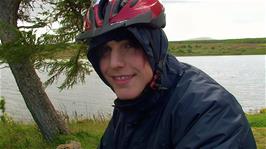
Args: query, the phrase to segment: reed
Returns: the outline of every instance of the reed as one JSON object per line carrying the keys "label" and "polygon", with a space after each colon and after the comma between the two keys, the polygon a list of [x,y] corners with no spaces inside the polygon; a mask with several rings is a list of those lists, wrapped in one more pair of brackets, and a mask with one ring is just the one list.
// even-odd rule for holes
{"label": "reed", "polygon": [[[56,138],[53,142],[49,143],[44,140],[38,128],[33,122],[29,123],[20,122],[14,121],[11,117],[6,114],[4,116],[7,121],[0,121],[0,148],[20,149],[37,148],[55,148],[59,145],[70,141],[71,140],[80,142],[82,148],[93,149],[97,148],[97,146],[104,131],[107,126],[111,116],[110,114],[108,115],[101,113],[88,115],[86,119],[81,115],[77,115],[73,118],[66,121],[67,122],[71,132],[69,135],[61,135]],[[266,146],[266,114],[265,109],[261,109],[259,113],[255,114],[247,114],[247,117],[251,125],[258,148],[259,149],[264,149]]]}

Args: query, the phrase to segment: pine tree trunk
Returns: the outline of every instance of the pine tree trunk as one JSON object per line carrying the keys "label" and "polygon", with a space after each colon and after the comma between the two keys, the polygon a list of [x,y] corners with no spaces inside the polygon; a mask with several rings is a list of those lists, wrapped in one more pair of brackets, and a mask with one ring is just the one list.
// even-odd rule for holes
{"label": "pine tree trunk", "polygon": [[[52,141],[54,137],[55,137],[59,134],[67,134],[68,130],[64,122],[60,117],[53,106],[48,97],[42,86],[42,83],[29,59],[30,58],[27,58],[19,63],[15,63],[8,60],[9,65],[12,72],[16,81],[18,87],[31,114],[32,114],[34,120],[37,124],[39,128],[45,139]],[[18,9],[20,4],[21,0],[0,0],[0,22],[8,25],[17,28]],[[0,23],[0,37],[3,45],[12,43],[16,41],[17,35],[14,31],[3,28]]]}
{"label": "pine tree trunk", "polygon": [[31,114],[32,114],[33,118],[37,124],[41,132],[46,139],[51,141],[56,135],[60,134],[64,134],[68,133],[68,131],[64,123],[64,122],[57,113],[49,99],[47,95],[42,87],[42,84],[33,67],[33,66],[27,61],[21,64],[9,64],[9,65],[17,83],[19,89]]}

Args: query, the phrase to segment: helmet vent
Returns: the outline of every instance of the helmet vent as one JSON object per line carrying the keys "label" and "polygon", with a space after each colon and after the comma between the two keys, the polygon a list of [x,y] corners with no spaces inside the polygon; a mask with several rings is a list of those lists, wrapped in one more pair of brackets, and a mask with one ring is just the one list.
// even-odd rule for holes
{"label": "helmet vent", "polygon": [[108,4],[107,5],[105,10],[104,23],[103,21],[103,26],[108,26],[109,18],[110,18],[110,14],[109,14],[111,10],[111,3],[110,3]]}
{"label": "helmet vent", "polygon": [[128,1],[129,0],[122,0],[120,4],[120,8],[121,7],[125,6]]}
{"label": "helmet vent", "polygon": [[135,6],[138,1],[139,0],[134,0],[130,3],[130,7],[131,7]]}
{"label": "helmet vent", "polygon": [[[114,5],[113,7],[113,11],[112,16],[115,16],[120,10],[123,6],[121,6],[121,3],[123,3],[124,0],[117,0]],[[123,2],[121,2],[121,1],[122,1]]]}
{"label": "helmet vent", "polygon": [[106,11],[106,8],[108,4],[108,0],[107,1],[103,0],[101,0],[99,3],[99,11],[98,15],[99,13],[99,18],[102,19],[104,19]]}

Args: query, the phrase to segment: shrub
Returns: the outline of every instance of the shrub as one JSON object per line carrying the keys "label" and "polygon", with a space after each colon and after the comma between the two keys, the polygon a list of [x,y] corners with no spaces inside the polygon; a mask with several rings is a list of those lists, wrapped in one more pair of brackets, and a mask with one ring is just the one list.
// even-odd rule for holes
{"label": "shrub", "polygon": [[5,101],[3,96],[1,96],[0,99],[0,110],[2,111],[2,115],[0,116],[0,120],[3,121],[4,121],[5,113]]}
{"label": "shrub", "polygon": [[264,108],[260,110],[260,113],[263,113],[261,114],[266,113],[266,108]]}
{"label": "shrub", "polygon": [[3,114],[5,111],[5,100],[3,96],[0,96],[0,109],[2,112]]}

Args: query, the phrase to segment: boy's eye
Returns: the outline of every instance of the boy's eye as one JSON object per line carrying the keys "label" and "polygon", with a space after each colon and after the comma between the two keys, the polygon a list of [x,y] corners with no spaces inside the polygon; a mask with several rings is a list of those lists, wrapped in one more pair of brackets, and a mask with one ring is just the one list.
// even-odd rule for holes
{"label": "boy's eye", "polygon": [[128,48],[132,48],[134,46],[130,43],[127,43],[123,46],[128,49]]}
{"label": "boy's eye", "polygon": [[98,56],[101,58],[105,56],[109,53],[110,53],[111,49],[111,48],[107,46],[103,46],[99,48],[98,51]]}
{"label": "boy's eye", "polygon": [[124,48],[128,48],[126,49],[130,48],[134,48],[136,49],[140,48],[140,45],[133,41],[130,40],[124,43]]}
{"label": "boy's eye", "polygon": [[132,46],[130,43],[126,43],[125,46],[125,48],[131,48]]}

